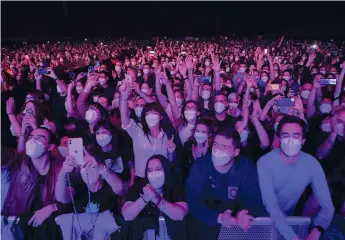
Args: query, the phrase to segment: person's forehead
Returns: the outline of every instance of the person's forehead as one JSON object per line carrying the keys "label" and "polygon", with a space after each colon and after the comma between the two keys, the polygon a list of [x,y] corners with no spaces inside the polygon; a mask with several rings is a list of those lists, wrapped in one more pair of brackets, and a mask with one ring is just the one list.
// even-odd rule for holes
{"label": "person's forehead", "polygon": [[162,165],[160,161],[160,160],[153,158],[155,159],[150,160],[150,162],[148,164],[148,168],[153,168],[162,167]]}
{"label": "person's forehead", "polygon": [[281,129],[281,133],[298,133],[302,134],[302,128],[299,124],[295,123],[285,123],[282,127]]}
{"label": "person's forehead", "polygon": [[233,146],[232,141],[232,139],[227,139],[226,137],[219,135],[218,134],[215,138],[214,142],[218,144],[224,145],[232,147]]}
{"label": "person's forehead", "polygon": [[203,124],[198,124],[196,127],[197,130],[202,131],[207,131],[208,130],[207,126],[206,126]]}
{"label": "person's forehead", "polygon": [[215,98],[215,100],[224,101],[226,101],[227,100],[225,96],[221,95],[217,95]]}
{"label": "person's forehead", "polygon": [[192,108],[197,108],[196,104],[192,102],[190,102],[185,106],[190,108],[194,107]]}
{"label": "person's forehead", "polygon": [[47,141],[49,137],[49,133],[48,130],[43,129],[39,128],[34,130],[33,130],[31,134],[33,136],[41,136],[47,139]]}

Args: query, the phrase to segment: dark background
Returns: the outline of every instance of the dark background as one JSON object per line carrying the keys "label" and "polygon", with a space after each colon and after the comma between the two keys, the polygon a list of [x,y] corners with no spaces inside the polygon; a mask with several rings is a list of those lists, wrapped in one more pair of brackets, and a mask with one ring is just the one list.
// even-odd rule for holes
{"label": "dark background", "polygon": [[344,19],[345,2],[1,2],[2,42],[27,41],[39,41],[90,38],[104,38],[125,36],[132,39],[141,39],[156,36],[165,36],[172,37],[193,36],[197,37],[245,35],[250,36],[263,35],[269,37],[285,35],[292,37],[325,38],[330,37],[343,38],[345,34]]}

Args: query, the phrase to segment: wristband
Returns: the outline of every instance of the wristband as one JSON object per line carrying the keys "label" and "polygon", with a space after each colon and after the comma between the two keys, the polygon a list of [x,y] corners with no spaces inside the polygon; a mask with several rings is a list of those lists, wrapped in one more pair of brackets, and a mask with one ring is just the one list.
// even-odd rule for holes
{"label": "wristband", "polygon": [[146,202],[146,201],[143,196],[142,193],[140,196],[145,203],[148,204],[150,202]]}

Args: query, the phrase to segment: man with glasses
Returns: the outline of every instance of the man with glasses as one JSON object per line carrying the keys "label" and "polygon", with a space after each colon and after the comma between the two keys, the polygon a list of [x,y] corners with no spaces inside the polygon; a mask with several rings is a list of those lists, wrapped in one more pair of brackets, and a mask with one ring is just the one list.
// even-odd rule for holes
{"label": "man with glasses", "polygon": [[237,131],[233,128],[229,128],[225,131],[221,131],[216,134],[212,150],[212,155],[206,155],[195,162],[190,171],[186,186],[187,200],[191,215],[191,230],[193,239],[217,239],[221,225],[228,227],[236,223],[245,230],[248,230],[253,220],[254,216],[264,216],[267,214],[264,209],[259,188],[257,172],[253,162],[240,155],[240,137]]}
{"label": "man with glasses", "polygon": [[51,237],[56,230],[54,222],[54,218],[59,211],[60,207],[58,203],[55,199],[54,193],[57,176],[62,166],[60,162],[53,159],[50,152],[52,151],[54,142],[54,136],[47,128],[37,127],[31,134],[25,146],[25,150],[26,154],[22,154],[8,149],[2,149],[1,155],[2,163],[2,168],[5,167],[9,170],[11,179],[8,192],[1,213],[4,216],[15,216],[20,217],[19,225],[25,239],[51,239]]}
{"label": "man with glasses", "polygon": [[310,240],[315,239],[319,239],[322,233],[327,229],[331,222],[334,214],[334,209],[332,201],[324,172],[321,166],[314,157],[301,151],[302,146],[306,140],[307,126],[304,120],[294,116],[285,116],[280,121],[277,130],[277,134],[280,139],[280,147],[261,157],[258,162],[258,171],[260,187],[264,204],[280,234],[286,239],[299,239],[296,234],[286,220],[285,215],[292,215],[299,199],[308,185],[311,184],[315,196],[320,206],[319,213],[313,221],[314,227],[307,239]]}

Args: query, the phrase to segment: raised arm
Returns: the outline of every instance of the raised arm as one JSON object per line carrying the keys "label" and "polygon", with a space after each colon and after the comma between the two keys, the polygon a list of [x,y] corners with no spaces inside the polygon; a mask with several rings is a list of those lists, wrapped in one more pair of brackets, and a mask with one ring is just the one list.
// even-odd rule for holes
{"label": "raised arm", "polygon": [[[163,108],[164,109],[166,109],[167,108],[169,103],[168,102],[166,97],[162,94],[162,90],[161,77],[161,71],[159,70],[158,69],[160,68],[157,68],[157,71],[155,73],[155,88],[157,96],[159,102]],[[164,69],[163,71],[165,71],[165,69],[163,68]]]}
{"label": "raised arm", "polygon": [[163,84],[165,84],[167,91],[168,99],[171,106],[171,108],[174,119],[175,120],[179,119],[181,117],[181,113],[177,105],[175,96],[173,92],[172,87],[170,82],[166,76],[164,76],[163,79]]}
{"label": "raised arm", "polygon": [[265,121],[267,117],[267,115],[270,109],[274,104],[276,100],[277,100],[282,97],[279,95],[278,95],[274,98],[269,100],[266,104],[259,117],[260,122],[261,121]]}
{"label": "raised arm", "polygon": [[98,74],[88,74],[88,78],[84,88],[82,92],[80,93],[78,98],[77,101],[77,108],[79,115],[83,118],[85,118],[85,114],[87,110],[88,107],[87,102],[88,97],[91,92],[93,87],[96,86],[96,85],[98,81]]}
{"label": "raised arm", "polygon": [[315,102],[317,95],[318,90],[322,87],[321,86],[319,80],[314,80],[313,84],[313,88],[308,98],[307,105],[307,116],[305,117],[309,118],[313,116],[316,112]]}
{"label": "raised arm", "polygon": [[335,107],[339,105],[339,98],[338,98],[340,94],[342,91],[343,81],[345,73],[345,60],[342,65],[342,70],[340,74],[339,79],[337,79],[336,87],[335,91],[334,96],[336,99],[333,103],[334,106],[332,107]]}
{"label": "raised arm", "polygon": [[270,141],[267,132],[261,123],[261,122],[259,119],[260,105],[259,100],[255,100],[257,101],[253,102],[253,111],[251,119],[252,122],[258,135],[260,142],[260,147],[264,149],[269,147],[270,145]]}
{"label": "raised arm", "polygon": [[120,102],[120,109],[122,126],[125,128],[130,124],[129,112],[128,107],[128,100],[130,92],[129,91],[129,87],[127,82],[125,81],[124,81],[120,88],[121,93]]}
{"label": "raised arm", "polygon": [[134,89],[136,93],[148,103],[152,103],[155,102],[155,99],[149,95],[145,93],[143,93],[140,89],[139,83],[135,82],[130,83],[131,89]]}
{"label": "raised arm", "polygon": [[215,86],[214,84],[215,91],[220,91],[221,87],[220,76],[220,68],[221,62],[218,57],[215,57],[214,60],[213,64],[214,76],[214,82]]}
{"label": "raised arm", "polygon": [[21,132],[21,126],[19,122],[17,117],[14,112],[15,110],[15,101],[13,97],[11,97],[7,100],[6,105],[6,111],[12,126],[13,126],[15,133],[17,137],[20,136]]}

